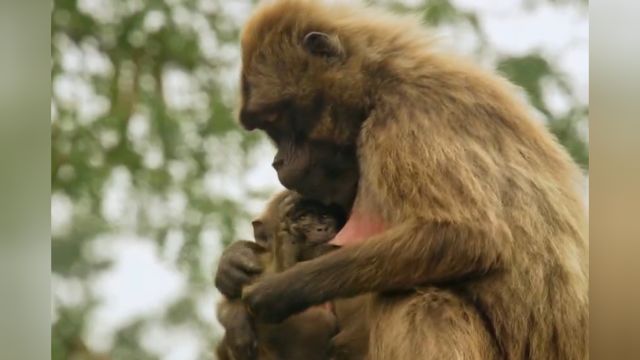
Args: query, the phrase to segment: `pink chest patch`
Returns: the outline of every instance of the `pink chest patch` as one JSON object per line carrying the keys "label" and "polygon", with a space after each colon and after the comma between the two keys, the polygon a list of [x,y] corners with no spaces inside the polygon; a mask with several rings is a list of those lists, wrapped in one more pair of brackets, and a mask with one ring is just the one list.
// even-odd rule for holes
{"label": "pink chest patch", "polygon": [[347,222],[330,243],[334,245],[343,246],[351,246],[362,242],[370,237],[385,231],[385,225],[382,219],[373,215],[354,210]]}

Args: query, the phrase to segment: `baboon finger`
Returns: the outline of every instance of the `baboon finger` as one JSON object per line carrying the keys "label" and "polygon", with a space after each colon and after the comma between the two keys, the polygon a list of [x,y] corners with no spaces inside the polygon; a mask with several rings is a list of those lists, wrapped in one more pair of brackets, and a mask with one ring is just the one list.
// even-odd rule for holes
{"label": "baboon finger", "polygon": [[253,274],[258,274],[263,271],[263,267],[257,256],[250,252],[245,252],[236,254],[238,255],[229,260],[231,266],[242,271],[246,273]]}

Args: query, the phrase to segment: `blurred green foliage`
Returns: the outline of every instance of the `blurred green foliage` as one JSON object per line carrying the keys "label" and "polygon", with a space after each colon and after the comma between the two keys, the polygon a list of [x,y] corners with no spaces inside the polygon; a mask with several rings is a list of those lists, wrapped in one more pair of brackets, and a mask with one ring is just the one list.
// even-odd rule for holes
{"label": "blurred green foliage", "polygon": [[[237,196],[226,196],[223,189],[208,191],[204,178],[225,175],[231,177],[248,172],[255,164],[254,154],[263,140],[260,135],[241,131],[233,119],[236,68],[238,64],[237,41],[241,16],[233,16],[227,8],[234,2],[236,15],[250,9],[250,1],[201,0],[135,0],[56,0],[52,15],[52,75],[53,80],[51,178],[53,196],[66,202],[69,220],[63,230],[52,232],[52,270],[55,276],[79,283],[83,297],[72,304],[57,300],[54,287],[55,320],[52,326],[52,359],[103,359],[83,343],[86,330],[92,327],[88,315],[101,302],[91,290],[93,278],[111,267],[111,260],[91,255],[91,246],[100,235],[128,232],[153,240],[162,251],[167,245],[169,233],[177,231],[184,236],[174,266],[188,278],[187,291],[157,318],[146,317],[134,319],[117,333],[107,359],[157,359],[141,344],[140,333],[146,322],[159,320],[169,325],[189,324],[212,344],[219,335],[212,324],[201,319],[196,310],[199,297],[212,290],[211,274],[205,273],[198,259],[205,249],[200,238],[210,226],[218,230],[222,244],[227,244],[238,237],[239,223],[248,221],[249,211]],[[495,66],[503,74],[524,89],[532,104],[548,122],[550,128],[582,166],[588,167],[588,153],[581,127],[585,127],[588,108],[574,96],[572,87],[549,59],[537,51],[523,56],[495,54]],[[490,48],[477,13],[460,10],[449,0],[433,0],[411,4],[383,2],[394,10],[422,13],[426,23],[433,26],[467,27],[478,37],[477,52],[480,57]],[[127,198],[119,201],[139,204],[135,208],[124,207],[125,216],[111,216],[105,196],[116,175],[124,173],[130,187]],[[553,83],[570,102],[569,110],[563,113],[552,111],[546,101],[545,92],[549,83]],[[176,198],[184,205],[178,215],[156,214],[167,209]],[[269,190],[249,190],[245,196],[263,200]],[[53,208],[52,218],[62,217],[61,210]],[[204,346],[202,357],[210,356],[210,347]]]}

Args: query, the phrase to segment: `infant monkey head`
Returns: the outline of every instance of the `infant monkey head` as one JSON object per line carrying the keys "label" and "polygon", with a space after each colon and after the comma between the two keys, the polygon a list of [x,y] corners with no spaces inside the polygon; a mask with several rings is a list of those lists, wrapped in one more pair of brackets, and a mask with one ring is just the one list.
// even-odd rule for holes
{"label": "infant monkey head", "polygon": [[289,222],[292,235],[306,243],[313,244],[318,244],[327,242],[333,238],[345,223],[345,213],[337,206],[330,206],[324,205],[316,201],[307,199],[299,199],[292,207],[286,215],[284,220]]}
{"label": "infant monkey head", "polygon": [[325,205],[317,201],[303,198],[298,194],[292,191],[283,191],[275,196],[270,202],[261,216],[252,223],[256,242],[262,245],[270,251],[276,261],[278,271],[291,266],[298,262],[308,260],[321,255],[335,248],[328,243],[342,227],[346,220],[346,214],[339,206]]}

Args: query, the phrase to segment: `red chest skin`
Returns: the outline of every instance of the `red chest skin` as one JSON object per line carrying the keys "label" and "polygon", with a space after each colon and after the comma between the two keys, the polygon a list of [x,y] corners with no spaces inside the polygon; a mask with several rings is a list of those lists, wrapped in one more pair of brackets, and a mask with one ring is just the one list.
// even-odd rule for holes
{"label": "red chest skin", "polygon": [[386,227],[382,219],[374,215],[365,213],[354,209],[354,211],[349,218],[347,222],[330,243],[339,246],[351,246],[362,242],[370,237],[383,232]]}

